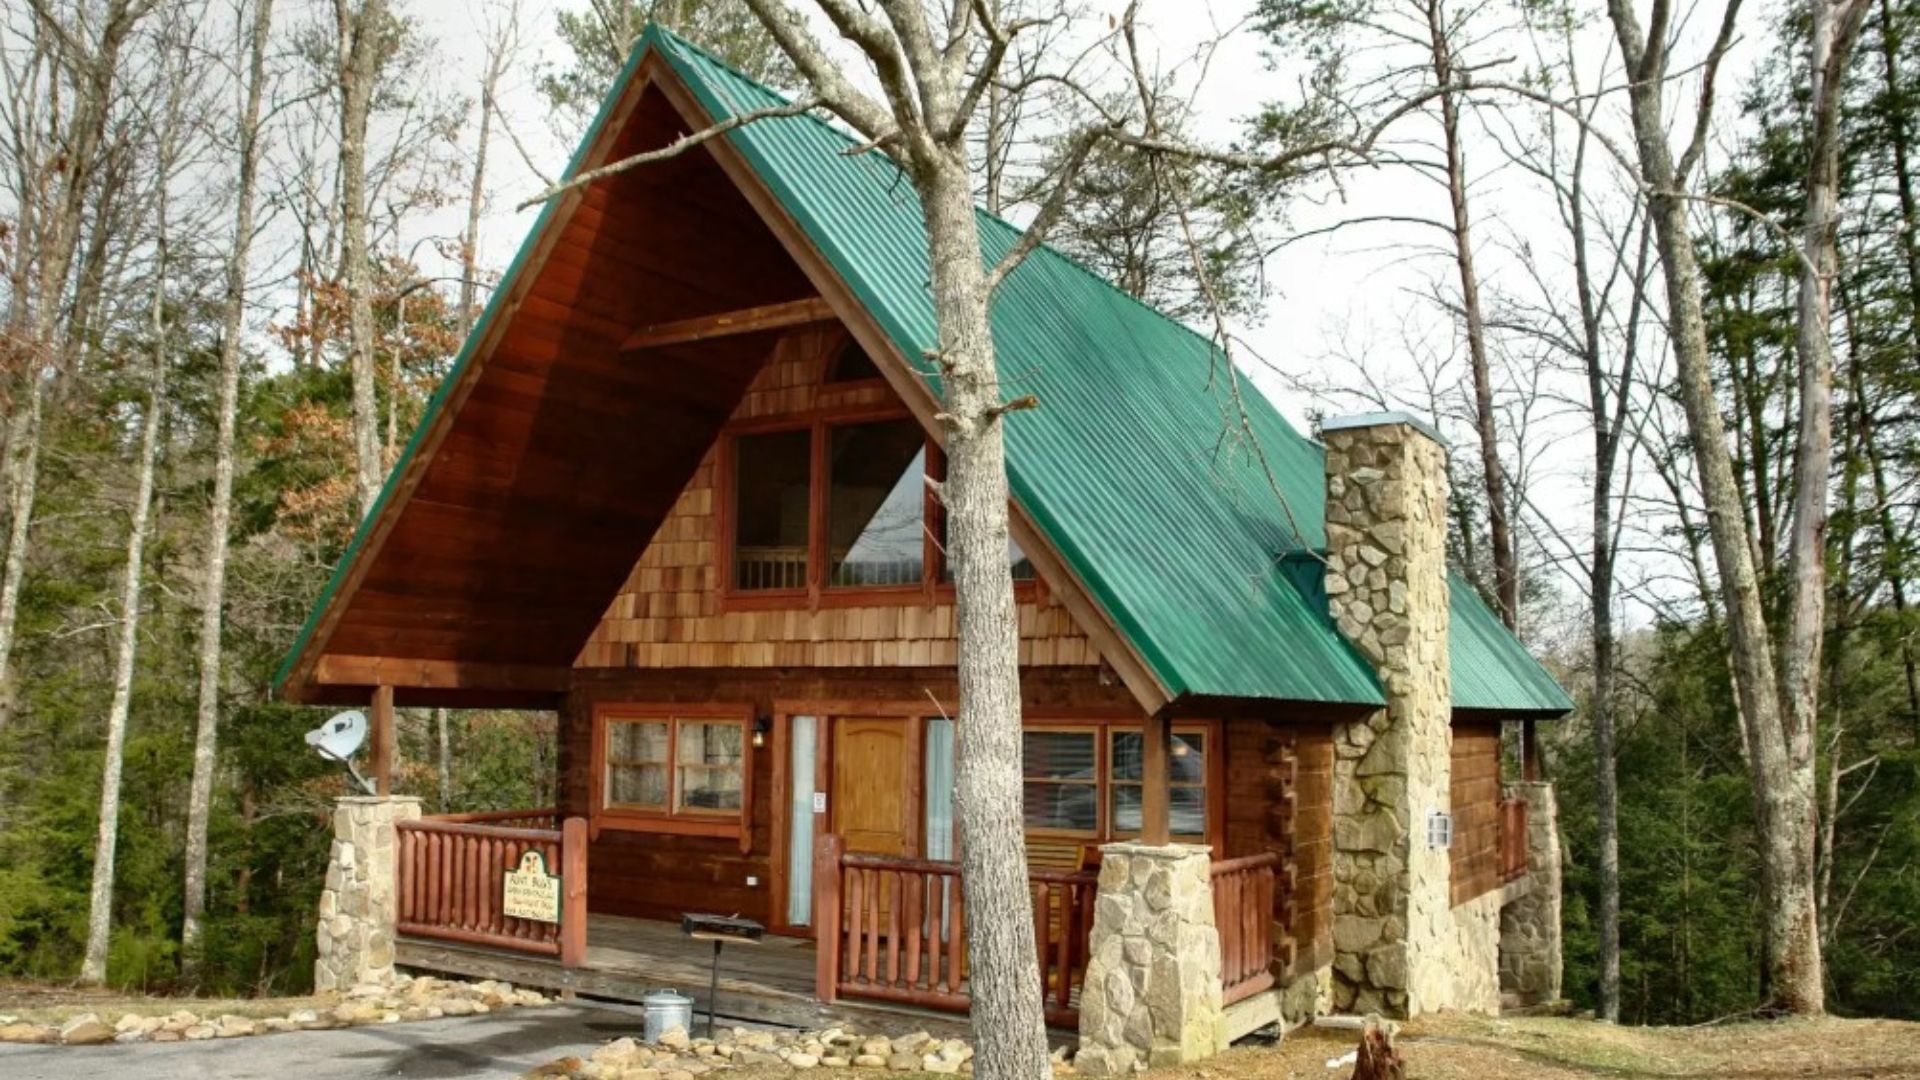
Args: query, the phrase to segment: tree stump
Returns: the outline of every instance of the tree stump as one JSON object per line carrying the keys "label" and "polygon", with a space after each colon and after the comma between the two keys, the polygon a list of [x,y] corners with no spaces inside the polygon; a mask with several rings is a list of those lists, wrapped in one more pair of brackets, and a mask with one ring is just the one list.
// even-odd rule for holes
{"label": "tree stump", "polygon": [[1394,1045],[1395,1025],[1382,1022],[1378,1016],[1369,1016],[1362,1030],[1351,1080],[1406,1080],[1404,1064]]}

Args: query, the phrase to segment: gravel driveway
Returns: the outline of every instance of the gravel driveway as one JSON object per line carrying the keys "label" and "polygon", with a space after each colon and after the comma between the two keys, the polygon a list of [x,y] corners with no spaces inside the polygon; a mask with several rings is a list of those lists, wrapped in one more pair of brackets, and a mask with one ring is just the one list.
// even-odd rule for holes
{"label": "gravel driveway", "polygon": [[329,1080],[371,1077],[437,1078],[443,1080],[514,1077],[563,1055],[585,1055],[609,1039],[639,1031],[640,1010],[583,1004],[502,1010],[487,1015],[196,1042],[119,1044],[91,1047],[60,1047],[0,1044],[0,1076],[10,1080],[198,1080],[206,1078],[266,1078],[270,1080]]}

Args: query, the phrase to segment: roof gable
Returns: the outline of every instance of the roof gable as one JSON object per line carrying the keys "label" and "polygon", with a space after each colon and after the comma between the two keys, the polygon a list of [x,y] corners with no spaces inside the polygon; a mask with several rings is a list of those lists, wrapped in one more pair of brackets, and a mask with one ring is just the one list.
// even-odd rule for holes
{"label": "roof gable", "polygon": [[[1332,626],[1321,591],[1302,585],[1298,559],[1323,548],[1323,451],[1292,428],[1205,339],[1130,297],[1043,245],[1001,286],[991,316],[1005,395],[1036,395],[1041,407],[1015,414],[1007,426],[1009,482],[1024,516],[1169,699],[1180,695],[1375,704],[1383,700],[1372,669]],[[939,378],[924,358],[936,339],[923,226],[912,186],[878,154],[849,153],[853,141],[812,115],[756,121],[727,133],[724,140],[892,346],[890,366],[904,361],[935,394]],[[411,498],[438,460],[477,383],[480,363],[498,369],[490,354],[527,314],[529,293],[551,272],[541,254],[583,214],[617,214],[623,187],[684,164],[678,160],[620,174],[546,207],[346,554],[280,674],[298,686],[324,648],[337,650],[344,596],[358,608],[368,569],[411,517],[431,524],[435,508]],[[579,613],[568,607],[545,630],[556,654],[579,646],[667,509],[649,497],[638,510],[618,504],[619,485],[644,483],[677,494],[714,429],[752,374],[743,354],[734,380],[705,387],[711,401],[649,400],[663,415],[626,425],[656,438],[572,463],[609,494],[590,519],[604,558],[571,579],[588,617],[569,643]],[[1564,694],[1471,592],[1455,582],[1454,702],[1465,707],[1556,713],[1570,707]],[[784,101],[669,32],[648,29],[566,174],[612,159],[618,134],[609,121],[632,110],[644,60],[657,54],[700,108],[715,120]],[[425,625],[374,624],[365,641],[404,637],[414,644],[387,654],[411,656],[443,634],[517,625],[511,603],[530,604],[553,589],[533,587],[500,527],[514,515],[488,506],[488,533],[470,538],[458,556],[483,563],[501,584],[498,614],[451,606]],[[550,342],[522,371],[521,405],[539,411],[548,368],[580,362],[579,348]],[[554,302],[612,287],[618,269],[575,266]],[[997,259],[1019,236],[1015,228],[982,212],[978,218],[987,259]],[[659,434],[682,429],[695,454],[683,462],[658,460]],[[720,248],[687,253],[717,265],[742,262],[741,250]],[[624,384],[602,404],[623,404],[659,390]],[[511,446],[494,460],[504,484],[519,476]],[[403,582],[412,568],[433,577],[431,552],[401,561]],[[487,429],[470,434],[467,455],[485,465]],[[789,298],[776,287],[770,295],[729,297],[733,305]],[[604,467],[606,453],[630,455],[625,471]],[[772,251],[750,261],[791,265]],[[614,334],[619,318],[608,318],[597,334]],[[673,413],[691,403],[690,423]],[[654,130],[650,146],[673,135]],[[708,161],[704,148],[684,160]]]}
{"label": "roof gable", "polygon": [[[1041,407],[1014,415],[1006,427],[1009,482],[1017,500],[1171,694],[1373,704],[1382,701],[1375,674],[1330,623],[1322,596],[1295,587],[1285,557],[1324,548],[1324,451],[1292,428],[1207,340],[1128,296],[1044,244],[1000,286],[991,315],[1004,396],[1034,394]],[[854,140],[815,117],[756,120],[727,136],[922,377],[937,389],[938,375],[924,358],[937,340],[923,227],[914,190],[893,164],[876,154],[848,154]],[[1485,608],[1476,593],[1455,581],[1452,606],[1461,633],[1452,651],[1455,703],[1465,707],[1557,713],[1571,706],[1565,694]],[[660,50],[716,120],[785,101],[684,40],[655,28],[639,48]],[[992,262],[1019,237],[1015,227],[979,211],[984,256]]]}

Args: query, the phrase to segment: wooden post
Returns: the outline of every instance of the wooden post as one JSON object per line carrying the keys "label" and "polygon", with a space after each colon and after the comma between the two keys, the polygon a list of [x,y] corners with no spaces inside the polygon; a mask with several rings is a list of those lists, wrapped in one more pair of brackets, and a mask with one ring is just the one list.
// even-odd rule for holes
{"label": "wooden post", "polygon": [[842,838],[834,833],[819,836],[815,846],[813,922],[816,940],[816,999],[824,1004],[836,1001],[843,933],[841,905],[841,860],[843,848]]}
{"label": "wooden post", "polygon": [[571,969],[583,966],[586,959],[588,911],[587,906],[588,884],[588,823],[583,817],[567,817],[562,824],[562,869],[563,885],[560,955],[562,967]]}
{"label": "wooden post", "polygon": [[371,757],[377,795],[385,797],[392,794],[392,775],[395,759],[396,727],[394,713],[394,692],[391,686],[383,685],[376,688],[373,695],[370,712],[372,746]]}
{"label": "wooden post", "polygon": [[1542,779],[1540,753],[1537,739],[1536,724],[1534,720],[1522,720],[1521,736],[1522,778],[1528,782],[1538,782]]}
{"label": "wooden post", "polygon": [[1149,845],[1164,845],[1170,842],[1170,807],[1169,762],[1171,746],[1171,725],[1164,711],[1156,711],[1147,718],[1143,733],[1142,786],[1142,842]]}

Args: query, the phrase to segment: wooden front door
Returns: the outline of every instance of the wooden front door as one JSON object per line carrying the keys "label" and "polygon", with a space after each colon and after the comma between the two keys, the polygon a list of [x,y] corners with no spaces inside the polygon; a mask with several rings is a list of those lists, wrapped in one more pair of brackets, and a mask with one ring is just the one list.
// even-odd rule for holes
{"label": "wooden front door", "polygon": [[832,831],[842,835],[847,852],[908,857],[918,853],[917,756],[912,736],[917,725],[905,718],[835,717],[832,722],[831,776],[828,805]]}

